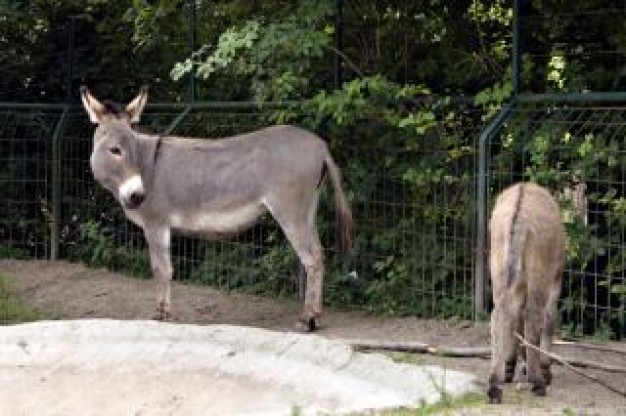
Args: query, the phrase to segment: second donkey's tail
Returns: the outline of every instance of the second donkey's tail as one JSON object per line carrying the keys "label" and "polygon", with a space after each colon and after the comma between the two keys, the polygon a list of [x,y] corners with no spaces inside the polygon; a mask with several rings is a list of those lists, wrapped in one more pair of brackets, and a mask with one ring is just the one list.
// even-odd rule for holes
{"label": "second donkey's tail", "polygon": [[524,196],[524,184],[518,185],[518,193],[516,197],[514,210],[504,242],[504,254],[506,261],[507,287],[510,287],[514,281],[518,279],[522,268],[522,259],[527,230],[525,229],[525,225],[520,217],[520,212],[522,208],[522,203]]}

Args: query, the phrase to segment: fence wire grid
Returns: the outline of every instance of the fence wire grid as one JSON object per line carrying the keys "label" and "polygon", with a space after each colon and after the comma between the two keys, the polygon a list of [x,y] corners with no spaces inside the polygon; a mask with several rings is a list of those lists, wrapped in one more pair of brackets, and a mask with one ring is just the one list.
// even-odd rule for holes
{"label": "fence wire grid", "polygon": [[[485,318],[489,305],[476,312],[477,274],[487,257],[477,251],[477,210],[481,203],[488,214],[495,193],[517,180],[535,180],[561,195],[576,179],[586,185],[586,225],[572,207],[571,199],[560,198],[568,233],[568,262],[561,305],[562,328],[578,335],[608,331],[619,336],[626,335],[626,253],[625,152],[622,140],[626,110],[623,103],[602,104],[586,102],[543,102],[519,102],[487,142],[483,181],[480,173],[479,137],[484,125],[484,113],[472,105],[457,105],[455,122],[443,118],[427,137],[429,145],[410,150],[385,143],[338,142],[328,137],[332,153],[343,172],[344,186],[351,201],[357,228],[354,260],[346,261],[335,249],[332,199],[327,191],[320,204],[318,226],[326,254],[325,303],[393,314],[410,314],[425,317]],[[0,107],[0,187],[0,256],[7,258],[57,258],[83,262],[146,277],[151,274],[142,231],[126,220],[116,200],[93,181],[89,166],[92,130],[83,109],[75,106],[7,105]],[[297,296],[298,259],[269,215],[260,224],[230,240],[212,242],[176,236],[172,248],[176,279],[205,283],[225,290],[239,290],[269,296]],[[141,122],[156,132],[171,130],[176,135],[213,138],[245,132],[271,124],[271,110],[248,103],[198,103],[186,105],[160,104],[149,106]],[[457,137],[463,152],[453,157],[439,142],[444,137]],[[479,285],[485,299],[490,299],[488,278]],[[481,186],[486,188],[484,201],[477,192]]]}

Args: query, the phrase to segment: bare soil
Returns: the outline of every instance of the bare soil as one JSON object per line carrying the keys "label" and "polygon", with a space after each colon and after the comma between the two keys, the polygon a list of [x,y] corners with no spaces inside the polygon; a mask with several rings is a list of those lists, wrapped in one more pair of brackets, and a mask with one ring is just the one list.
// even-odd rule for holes
{"label": "bare soil", "polygon": [[[57,319],[105,318],[122,319],[151,319],[155,312],[155,283],[151,280],[139,280],[102,269],[91,269],[79,264],[63,262],[0,260],[0,272],[13,277],[12,287],[33,307]],[[207,287],[174,282],[172,288],[172,321],[199,324],[231,324],[286,331],[292,330],[300,308],[296,301],[268,299],[235,293],[227,293]],[[327,310],[318,333],[329,338],[356,339],[377,339],[391,341],[417,341],[437,345],[475,347],[489,345],[489,329],[487,323],[478,323],[420,319],[413,317],[384,317],[358,312]],[[582,415],[626,415],[626,399],[559,366],[555,366],[553,385],[549,388],[547,398],[538,398],[525,391],[519,391],[514,384],[505,391],[505,404],[500,406],[483,405],[455,409],[447,414]],[[395,358],[421,364],[438,364],[449,368],[473,373],[485,379],[489,368],[488,359],[448,358],[425,355],[394,354]],[[571,357],[617,365],[626,366],[626,355],[578,349],[569,347],[559,347],[556,352]],[[616,374],[599,371],[586,370],[618,388],[626,391],[626,374]],[[609,344],[626,352],[626,342]]]}

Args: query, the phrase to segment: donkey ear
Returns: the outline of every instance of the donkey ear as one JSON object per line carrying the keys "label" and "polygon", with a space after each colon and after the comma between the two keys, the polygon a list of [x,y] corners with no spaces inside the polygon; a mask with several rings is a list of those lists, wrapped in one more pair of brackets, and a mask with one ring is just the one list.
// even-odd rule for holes
{"label": "donkey ear", "polygon": [[141,115],[147,102],[148,94],[148,85],[141,86],[140,94],[128,104],[125,109],[127,115],[131,123],[139,123]]}
{"label": "donkey ear", "polygon": [[91,122],[94,124],[98,124],[101,118],[104,113],[105,108],[103,104],[98,101],[93,95],[91,95],[86,86],[82,85],[80,88],[81,99],[84,107],[88,114]]}

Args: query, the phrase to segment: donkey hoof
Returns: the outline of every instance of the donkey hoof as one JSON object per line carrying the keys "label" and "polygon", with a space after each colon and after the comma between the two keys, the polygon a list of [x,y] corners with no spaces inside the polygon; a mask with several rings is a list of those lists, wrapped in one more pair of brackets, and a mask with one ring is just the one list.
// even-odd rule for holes
{"label": "donkey hoof", "polygon": [[306,319],[303,319],[299,320],[296,324],[296,330],[299,332],[305,333],[309,333],[314,332],[317,328],[315,320],[315,318],[310,318]]}
{"label": "donkey hoof", "polygon": [[155,315],[153,319],[156,320],[161,321],[165,321],[171,318],[172,315],[171,315],[170,311],[166,310],[162,307],[158,307]]}
{"label": "donkey hoof", "polygon": [[510,360],[505,363],[505,383],[511,383],[513,380],[515,375],[516,365],[517,363],[515,359],[514,360]]}
{"label": "donkey hoof", "polygon": [[532,392],[533,393],[538,396],[546,396],[546,387],[544,383],[540,383],[542,384],[535,384],[533,385],[531,390]]}
{"label": "donkey hoof", "polygon": [[542,373],[544,381],[546,386],[550,385],[552,380],[552,373],[550,369],[551,368],[542,368]]}
{"label": "donkey hoof", "polygon": [[552,385],[551,384],[552,380],[552,376],[550,372],[549,374],[544,374],[544,378],[546,386]]}
{"label": "donkey hoof", "polygon": [[501,404],[502,400],[502,391],[499,387],[495,386],[491,386],[487,392],[487,395],[489,399],[489,403],[492,404]]}
{"label": "donkey hoof", "polygon": [[163,322],[167,321],[171,318],[171,314],[169,313],[162,312],[158,312],[153,316],[153,320],[159,321],[163,321]]}

